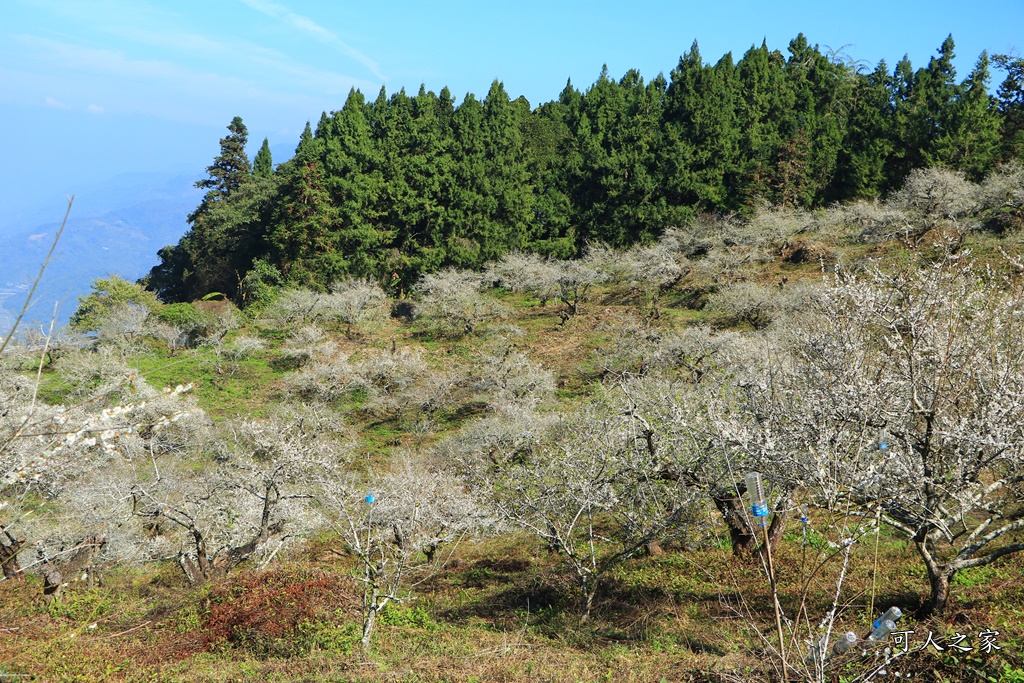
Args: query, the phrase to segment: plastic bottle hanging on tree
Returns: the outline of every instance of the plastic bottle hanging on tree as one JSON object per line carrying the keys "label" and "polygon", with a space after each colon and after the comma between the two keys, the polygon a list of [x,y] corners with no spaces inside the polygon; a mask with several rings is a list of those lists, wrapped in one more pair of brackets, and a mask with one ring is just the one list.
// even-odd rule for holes
{"label": "plastic bottle hanging on tree", "polygon": [[800,505],[800,519],[802,526],[802,547],[806,547],[807,543],[807,533],[809,521],[807,505]]}
{"label": "plastic bottle hanging on tree", "polygon": [[374,492],[371,490],[369,491],[368,491],[365,497],[365,501],[367,504],[371,504],[375,502],[375,496]]}
{"label": "plastic bottle hanging on tree", "polygon": [[877,443],[877,448],[882,451],[887,451],[889,448],[891,440],[887,430],[883,429],[879,432]]}
{"label": "plastic bottle hanging on tree", "polygon": [[752,472],[745,475],[745,480],[750,501],[752,514],[756,517],[765,517],[770,513],[766,502],[760,474],[757,472]]}

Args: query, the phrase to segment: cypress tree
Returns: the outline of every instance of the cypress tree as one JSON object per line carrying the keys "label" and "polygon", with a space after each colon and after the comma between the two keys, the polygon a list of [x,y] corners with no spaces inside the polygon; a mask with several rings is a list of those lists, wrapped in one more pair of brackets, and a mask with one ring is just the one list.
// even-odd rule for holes
{"label": "cypress tree", "polygon": [[998,109],[1001,119],[1000,129],[1001,141],[1001,160],[1007,160],[1024,156],[1024,58],[1005,55],[994,55],[993,62],[1007,73],[998,90]]}
{"label": "cypress tree", "polygon": [[893,78],[888,72],[887,64],[882,59],[873,72],[856,78],[851,95],[846,132],[841,149],[837,157],[837,170],[832,187],[827,196],[831,201],[875,197],[882,193],[886,186],[886,166],[894,147],[890,128],[895,112],[892,96]]}
{"label": "cypress tree", "polygon": [[271,152],[269,147],[269,143],[266,137],[255,158],[253,164],[253,175],[256,177],[269,177],[273,172],[273,166]]}
{"label": "cypress tree", "polygon": [[[566,105],[559,99],[540,106],[523,120],[524,149],[529,161],[529,170],[533,185],[534,214],[528,237],[528,246],[533,251],[565,258],[575,253],[575,233],[572,223],[572,207],[567,190],[568,163],[565,155],[570,147],[571,132],[567,122],[568,114]],[[572,89],[571,82],[566,87]]]}
{"label": "cypress tree", "polygon": [[678,222],[669,217],[664,194],[657,171],[657,151],[667,83],[660,74],[647,85],[637,70],[629,70],[618,83],[622,109],[607,132],[606,143],[608,165],[605,176],[607,199],[604,232],[615,235],[614,243],[621,245],[650,240],[659,235],[668,224]]}
{"label": "cypress tree", "polygon": [[953,64],[955,44],[950,34],[940,47],[937,56],[931,58],[928,67],[915,73],[914,93],[916,122],[913,128],[916,132],[916,137],[922,151],[920,161],[915,159],[914,167],[943,164],[942,151],[938,144],[939,138],[951,124],[953,104],[958,92],[955,68]]}
{"label": "cypress tree", "polygon": [[[247,130],[240,117],[235,117],[228,126],[229,134],[220,140],[220,152],[207,169],[209,177],[196,183],[196,187],[208,190],[199,206],[187,218],[191,227],[176,248],[163,250],[164,262],[151,272],[151,279],[167,294],[187,300],[201,297],[212,291],[233,295],[241,274],[245,272],[260,249],[265,228],[266,213],[273,200],[276,188],[271,178],[253,178],[250,164],[245,152]],[[180,289],[169,282],[180,275],[182,283]]]}
{"label": "cypress tree", "polygon": [[268,238],[274,261],[287,281],[307,286],[313,285],[323,288],[344,274],[336,259],[337,245],[336,234],[337,212],[326,189],[321,160],[310,154],[297,152],[296,157],[283,166],[279,173],[282,183],[273,222]]}
{"label": "cypress tree", "polygon": [[581,155],[580,171],[574,184],[574,202],[578,211],[576,220],[581,230],[580,238],[618,244],[628,243],[628,227],[614,224],[612,219],[618,199],[622,196],[623,171],[619,166],[625,161],[617,154],[620,120],[625,114],[626,104],[620,84],[609,77],[608,67],[604,65],[598,79],[582,96],[577,131],[577,146]]}
{"label": "cypress tree", "polygon": [[781,132],[784,140],[776,167],[776,198],[780,203],[810,206],[820,200],[824,190],[831,182],[836,169],[838,156],[845,133],[854,77],[852,69],[835,57],[827,57],[815,46],[810,46],[804,35],[800,33],[789,45],[790,56],[784,68],[793,103]]}
{"label": "cypress tree", "polygon": [[474,267],[496,258],[508,250],[522,248],[530,231],[533,193],[521,122],[524,115],[528,115],[530,105],[524,101],[512,103],[501,81],[494,81],[482,103],[469,94],[455,112],[453,126],[457,149],[456,170],[457,187],[452,206],[453,215],[446,245],[448,262],[464,267]]}
{"label": "cypress tree", "polygon": [[945,165],[963,171],[975,181],[980,181],[997,158],[1000,140],[999,129],[1000,122],[994,100],[987,92],[990,79],[988,52],[983,52],[975,67],[967,78],[958,88],[954,100],[949,104],[945,122],[934,145],[933,159]]}
{"label": "cypress tree", "polygon": [[[251,174],[251,168],[245,149],[247,142],[247,129],[241,118],[236,116],[228,126],[229,134],[220,140],[220,152],[211,165],[207,167],[209,177],[195,183],[195,187],[208,190],[197,212],[204,211],[210,203],[225,198],[248,180]],[[194,212],[189,218],[190,223],[198,214]]]}
{"label": "cypress tree", "polygon": [[414,199],[407,213],[412,233],[417,235],[416,245],[425,260],[432,263],[442,262],[448,257],[444,245],[447,231],[448,213],[453,185],[451,148],[453,143],[447,121],[451,100],[444,102],[433,92],[421,85],[418,95],[410,100],[411,112],[407,142],[407,178]]}
{"label": "cypress tree", "polygon": [[531,109],[525,99],[511,102],[503,83],[495,80],[483,102],[483,131],[488,165],[486,195],[491,200],[486,204],[490,214],[486,217],[487,234],[480,236],[482,261],[494,259],[509,250],[521,248],[525,243],[532,217],[532,202],[533,188],[524,147],[521,123],[522,116]]}
{"label": "cypress tree", "polygon": [[988,95],[989,63],[985,53],[962,84],[955,81],[953,37],[948,37],[926,67],[916,71],[905,57],[890,74],[884,61],[871,73],[861,74],[839,55],[822,52],[801,34],[789,43],[789,54],[753,46],[737,64],[729,53],[712,67],[703,62],[696,40],[667,79],[659,75],[647,83],[634,69],[613,81],[606,68],[584,94],[568,82],[558,98],[533,110],[524,98],[512,100],[498,80],[481,101],[469,94],[457,109],[447,87],[437,95],[422,85],[415,97],[382,89],[372,103],[353,89],[340,112],[323,113],[315,129],[307,121],[292,159],[274,168],[266,138],[250,169],[244,150],[248,131],[236,116],[201,186],[207,194],[189,218],[190,230],[177,246],[165,248],[148,282],[166,298],[193,298],[214,290],[230,293],[256,257],[278,263],[290,280],[323,284],[340,275],[374,276],[395,287],[412,283],[421,273],[447,265],[477,267],[511,249],[527,248],[562,257],[573,256],[588,239],[623,246],[652,238],[668,225],[682,223],[695,211],[730,211],[747,208],[757,199],[804,206],[891,191],[917,166],[940,164],[964,170],[974,178],[1024,150],[1024,60],[1001,55],[992,61],[1007,72],[996,101]]}
{"label": "cypress tree", "polygon": [[774,200],[779,156],[785,141],[783,131],[795,132],[792,120],[794,95],[783,71],[785,60],[779,51],[769,51],[764,42],[760,48],[750,48],[737,65],[741,94],[738,105],[740,133],[739,145],[742,162],[743,187],[742,192],[744,202],[749,205],[758,199]]}
{"label": "cypress tree", "polygon": [[380,167],[381,163],[368,116],[369,109],[361,92],[353,88],[341,110],[333,113],[324,126],[323,139],[325,148],[324,157],[325,183],[336,211],[336,225],[339,268],[347,274],[361,277],[385,275],[378,270],[384,249],[393,240],[394,234],[379,219],[379,204],[385,182]]}
{"label": "cypress tree", "polygon": [[309,121],[307,121],[303,131],[300,135],[300,138],[295,151],[295,157],[307,159],[316,156],[317,151],[314,136]]}
{"label": "cypress tree", "polygon": [[490,232],[489,218],[493,211],[488,205],[488,166],[483,104],[468,92],[460,106],[455,109],[452,121],[452,128],[455,145],[453,170],[455,182],[449,205],[450,217],[445,243],[452,260],[457,263],[467,263],[479,258],[480,251],[479,244]]}
{"label": "cypress tree", "polygon": [[704,64],[695,40],[690,50],[681,57],[678,65],[671,73],[671,80],[667,90],[659,165],[670,204],[700,211],[721,211],[731,208],[733,175],[735,171],[739,133],[736,118],[736,94],[733,84],[735,69],[729,54],[713,67]]}
{"label": "cypress tree", "polygon": [[923,149],[927,142],[923,129],[919,122],[923,117],[916,93],[917,83],[909,56],[905,55],[895,67],[891,83],[893,114],[887,127],[889,133],[888,137],[893,141],[893,150],[886,165],[885,176],[885,192],[891,191],[899,187],[912,169],[923,165]]}

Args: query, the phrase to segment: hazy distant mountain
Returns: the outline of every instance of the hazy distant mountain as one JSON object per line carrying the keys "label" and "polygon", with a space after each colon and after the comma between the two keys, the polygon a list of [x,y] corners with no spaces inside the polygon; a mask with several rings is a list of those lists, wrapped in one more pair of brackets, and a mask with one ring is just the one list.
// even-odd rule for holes
{"label": "hazy distant mountain", "polygon": [[[124,174],[88,188],[76,196],[69,221],[55,255],[38,290],[28,318],[32,320],[49,320],[55,302],[60,302],[58,324],[65,324],[79,297],[87,292],[94,278],[114,273],[131,280],[139,278],[157,263],[156,252],[164,246],[176,243],[187,230],[186,217],[199,203],[203,192],[192,187],[196,178],[183,175],[153,174]],[[15,311],[22,305],[27,290],[50,246],[66,205],[56,205],[31,212],[18,227],[9,220],[0,229],[0,332],[9,328]]]}
{"label": "hazy distant mountain", "polygon": [[[164,246],[176,244],[187,230],[186,216],[198,206],[204,192],[193,186],[204,175],[201,168],[195,173],[124,173],[107,180],[86,185],[76,191],[71,215],[54,259],[38,289],[27,319],[37,321],[50,320],[55,302],[60,302],[58,324],[64,325],[76,306],[77,298],[88,292],[93,279],[113,273],[133,281],[144,275],[158,262],[157,251]],[[66,198],[57,195],[51,204],[0,216],[0,335],[9,329],[31,282],[38,272],[66,209]],[[290,143],[270,146],[275,165],[290,158],[294,147]]]}

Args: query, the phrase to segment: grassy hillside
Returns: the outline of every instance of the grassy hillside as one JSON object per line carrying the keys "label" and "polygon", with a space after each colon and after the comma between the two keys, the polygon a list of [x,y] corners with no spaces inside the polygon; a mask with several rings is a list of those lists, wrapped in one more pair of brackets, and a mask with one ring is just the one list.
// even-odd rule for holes
{"label": "grassy hillside", "polygon": [[[951,249],[1001,273],[1024,254],[1020,232],[984,229],[979,214],[933,217],[891,205],[859,204],[811,213],[769,208],[747,223],[709,218],[664,238],[663,251],[592,252],[587,267],[603,273],[579,297],[539,296],[523,261],[489,269],[484,286],[445,300],[441,285],[420,290],[412,300],[367,301],[373,315],[338,313],[343,299],[310,292],[276,292],[240,314],[227,301],[193,305],[193,338],[189,342],[181,314],[155,305],[143,323],[110,306],[92,348],[67,338],[44,359],[39,395],[49,406],[116,396],[129,401],[139,379],[156,388],[192,384],[191,399],[216,428],[276,416],[282,409],[326,411],[350,446],[349,467],[364,472],[390,469],[404,453],[434,461],[455,438],[511,406],[559,420],[633,378],[658,376],[680,384],[694,381],[693,353],[680,362],[665,360],[673,341],[688,333],[733,334],[741,341],[784,332],[803,312],[808,296],[837,266],[848,271],[929,264]],[[97,585],[71,580],[58,601],[43,596],[39,566],[23,580],[0,581],[0,676],[67,681],[779,681],[772,593],[761,556],[732,551],[723,517],[709,502],[700,510],[699,533],[646,544],[600,577],[590,619],[562,550],[506,523],[443,547],[444,560],[382,611],[370,653],[359,647],[362,588],[357,554],[329,525],[253,558],[221,580],[189,587],[174,560],[109,551]],[[790,516],[773,555],[777,592],[790,629],[809,631],[827,617],[841,583],[834,632],[868,633],[873,619],[891,605],[904,610],[898,631],[912,631],[905,656],[897,643],[860,647],[828,659],[827,680],[862,681],[900,676],[939,681],[1024,681],[1024,558],[1020,554],[956,574],[950,605],[942,616],[917,618],[928,597],[928,578],[912,543],[886,525],[858,536],[845,554],[832,531],[861,523],[839,511],[811,507],[807,525]],[[817,680],[807,643],[796,635],[789,640],[790,680]],[[614,519],[598,515],[596,544],[613,549]],[[31,379],[31,343],[16,353],[20,377]],[[660,282],[650,272],[665,253],[673,265]],[[998,650],[982,651],[983,631],[997,631]],[[969,652],[948,647],[957,633],[968,635]],[[918,651],[930,635],[945,649]]]}

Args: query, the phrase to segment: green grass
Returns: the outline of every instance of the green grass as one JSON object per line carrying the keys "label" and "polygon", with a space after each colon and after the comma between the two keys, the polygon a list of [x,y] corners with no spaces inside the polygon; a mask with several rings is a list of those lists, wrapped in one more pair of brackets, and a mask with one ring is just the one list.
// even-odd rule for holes
{"label": "green grass", "polygon": [[192,384],[200,407],[216,419],[244,416],[255,417],[264,416],[271,407],[277,393],[273,388],[274,383],[283,377],[285,372],[274,367],[272,351],[265,351],[254,357],[238,360],[218,356],[209,348],[200,348],[172,356],[162,353],[151,353],[130,358],[128,362],[138,369],[149,384],[158,388]]}

